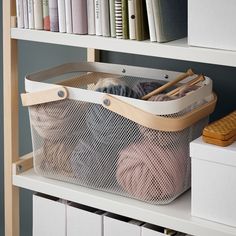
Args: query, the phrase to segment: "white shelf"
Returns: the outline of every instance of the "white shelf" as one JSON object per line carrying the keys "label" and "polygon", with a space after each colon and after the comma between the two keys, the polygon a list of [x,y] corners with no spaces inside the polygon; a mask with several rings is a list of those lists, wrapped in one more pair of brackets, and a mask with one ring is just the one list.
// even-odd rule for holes
{"label": "white shelf", "polygon": [[187,192],[172,203],[164,206],[156,206],[148,204],[135,200],[103,192],[98,191],[67,183],[41,177],[36,174],[33,169],[32,169],[19,175],[13,175],[13,184],[16,186],[51,195],[64,199],[93,207],[125,216],[133,218],[138,220],[165,227],[170,228],[193,235],[202,236],[208,236],[212,235],[217,236],[236,236],[236,228],[234,228],[216,223],[191,217],[190,212],[190,192]]}
{"label": "white shelf", "polygon": [[31,41],[37,42],[48,43],[71,46],[87,48],[92,48],[111,51],[135,54],[158,57],[182,60],[214,64],[236,67],[236,51],[232,51],[222,50],[188,46],[186,38],[162,44],[158,43],[152,43],[149,41],[144,41],[124,40],[106,37],[95,36],[85,35],[77,35],[62,33],[34,30],[11,28],[11,38],[15,39]]}

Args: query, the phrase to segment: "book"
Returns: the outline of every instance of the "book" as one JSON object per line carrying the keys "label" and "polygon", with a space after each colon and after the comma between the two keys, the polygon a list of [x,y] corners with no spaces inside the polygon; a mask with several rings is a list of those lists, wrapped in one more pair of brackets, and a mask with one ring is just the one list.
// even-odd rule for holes
{"label": "book", "polygon": [[136,19],[134,5],[134,0],[128,0],[128,14],[129,30],[129,38],[133,40],[137,39],[136,38],[136,31],[135,27],[136,23]]}
{"label": "book", "polygon": [[43,22],[44,30],[45,30],[49,31],[50,29],[50,24],[49,9],[48,0],[43,0]]}
{"label": "book", "polygon": [[33,0],[29,0],[27,1],[28,5],[28,17],[29,25],[29,29],[35,29],[34,17],[34,13]]}
{"label": "book", "polygon": [[43,11],[42,0],[34,0],[34,15],[35,29],[40,30],[44,29],[43,28]]}
{"label": "book", "polygon": [[58,4],[57,0],[49,0],[49,8],[50,24],[50,31],[54,32],[58,32],[59,31],[59,27],[58,10]]}
{"label": "book", "polygon": [[72,0],[72,15],[73,29],[73,33],[78,34],[87,34],[88,32],[87,15],[87,1],[85,0]]}
{"label": "book", "polygon": [[28,29],[29,28],[28,13],[28,4],[27,0],[23,0],[23,7],[24,21],[24,28]]}
{"label": "book", "polygon": [[24,17],[23,4],[23,0],[16,0],[16,4],[17,18],[17,27],[20,28],[24,28]]}
{"label": "book", "polygon": [[102,31],[102,35],[106,37],[109,37],[110,35],[110,29],[109,12],[109,0],[101,0],[101,15]]}
{"label": "book", "polygon": [[115,0],[115,15],[116,31],[116,38],[121,39],[123,38],[123,32],[122,17],[122,0]]}
{"label": "book", "polygon": [[93,35],[96,33],[95,28],[95,13],[94,4],[94,0],[87,0],[87,12],[88,28],[88,34]]}
{"label": "book", "polygon": [[66,22],[66,31],[67,33],[71,33],[73,32],[72,19],[72,11],[71,4],[71,0],[65,0],[65,6]]}
{"label": "book", "polygon": [[165,1],[167,0],[153,0],[153,8],[154,18],[156,33],[156,37],[158,42],[166,42],[177,39],[182,38],[187,36],[187,0],[171,0]]}
{"label": "book", "polygon": [[147,14],[146,9],[146,5],[144,1],[145,0],[134,0],[135,14],[136,19],[135,23],[136,39],[140,41],[143,40],[147,39],[149,36],[148,29]]}
{"label": "book", "polygon": [[123,35],[123,39],[129,39],[129,35],[128,20],[128,0],[122,0],[122,27]]}
{"label": "book", "polygon": [[102,28],[101,13],[101,0],[94,0],[95,2],[95,25],[96,35],[100,36],[101,34],[102,36]]}
{"label": "book", "polygon": [[59,28],[59,32],[64,33],[66,32],[66,19],[65,12],[66,14],[65,9],[65,0],[58,0],[58,12]]}
{"label": "book", "polygon": [[153,42],[157,41],[156,36],[156,32],[154,19],[153,6],[153,0],[146,0],[147,18],[148,16],[148,24],[150,36],[150,41],[154,41]]}
{"label": "book", "polygon": [[109,8],[110,24],[110,29],[111,37],[116,37],[115,21],[115,0],[109,0]]}

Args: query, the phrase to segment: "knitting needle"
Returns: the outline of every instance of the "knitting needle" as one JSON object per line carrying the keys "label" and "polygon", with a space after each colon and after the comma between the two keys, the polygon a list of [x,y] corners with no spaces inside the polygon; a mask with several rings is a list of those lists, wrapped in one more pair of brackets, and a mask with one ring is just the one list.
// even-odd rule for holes
{"label": "knitting needle", "polygon": [[158,94],[162,92],[168,88],[174,85],[180,81],[181,81],[188,77],[193,75],[195,73],[191,70],[193,69],[189,69],[186,73],[182,74],[176,78],[176,79],[165,84],[151,92],[142,97],[143,100],[146,100],[153,96]]}
{"label": "knitting needle", "polygon": [[187,83],[180,86],[166,94],[168,96],[173,96],[177,95],[180,91],[182,89],[186,87],[190,87],[199,83],[200,82],[205,80],[205,77],[202,75],[198,75],[198,76],[191,80],[187,82]]}

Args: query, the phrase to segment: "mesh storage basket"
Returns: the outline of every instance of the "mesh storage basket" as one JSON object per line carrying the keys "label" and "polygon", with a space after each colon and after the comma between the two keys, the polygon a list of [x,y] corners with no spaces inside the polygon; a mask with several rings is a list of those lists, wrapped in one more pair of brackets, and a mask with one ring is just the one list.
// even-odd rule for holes
{"label": "mesh storage basket", "polygon": [[[200,87],[183,97],[169,101],[145,101],[137,98],[137,83],[150,81],[163,84],[175,78],[181,73],[145,68],[99,63],[73,63],[63,65],[26,76],[25,83],[26,93],[22,95],[23,105],[29,106],[33,148],[34,168],[39,175],[85,186],[130,197],[155,204],[165,204],[170,202],[190,187],[190,169],[189,142],[200,136],[203,128],[208,121],[208,116],[214,109],[216,99],[212,92],[212,81],[207,77]],[[121,89],[125,96],[117,95],[112,88],[109,95],[107,91],[99,92],[97,81],[105,81],[108,77],[124,81],[128,87]]]}

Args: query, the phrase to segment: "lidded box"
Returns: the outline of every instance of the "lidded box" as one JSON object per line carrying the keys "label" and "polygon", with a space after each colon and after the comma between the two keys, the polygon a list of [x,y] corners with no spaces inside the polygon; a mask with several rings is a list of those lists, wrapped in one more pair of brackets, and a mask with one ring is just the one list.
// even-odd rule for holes
{"label": "lidded box", "polygon": [[235,202],[236,196],[236,142],[227,147],[222,147],[206,143],[203,142],[202,137],[201,137],[190,143],[190,154],[192,162],[192,211],[192,215],[202,218],[236,227],[236,206]]}

